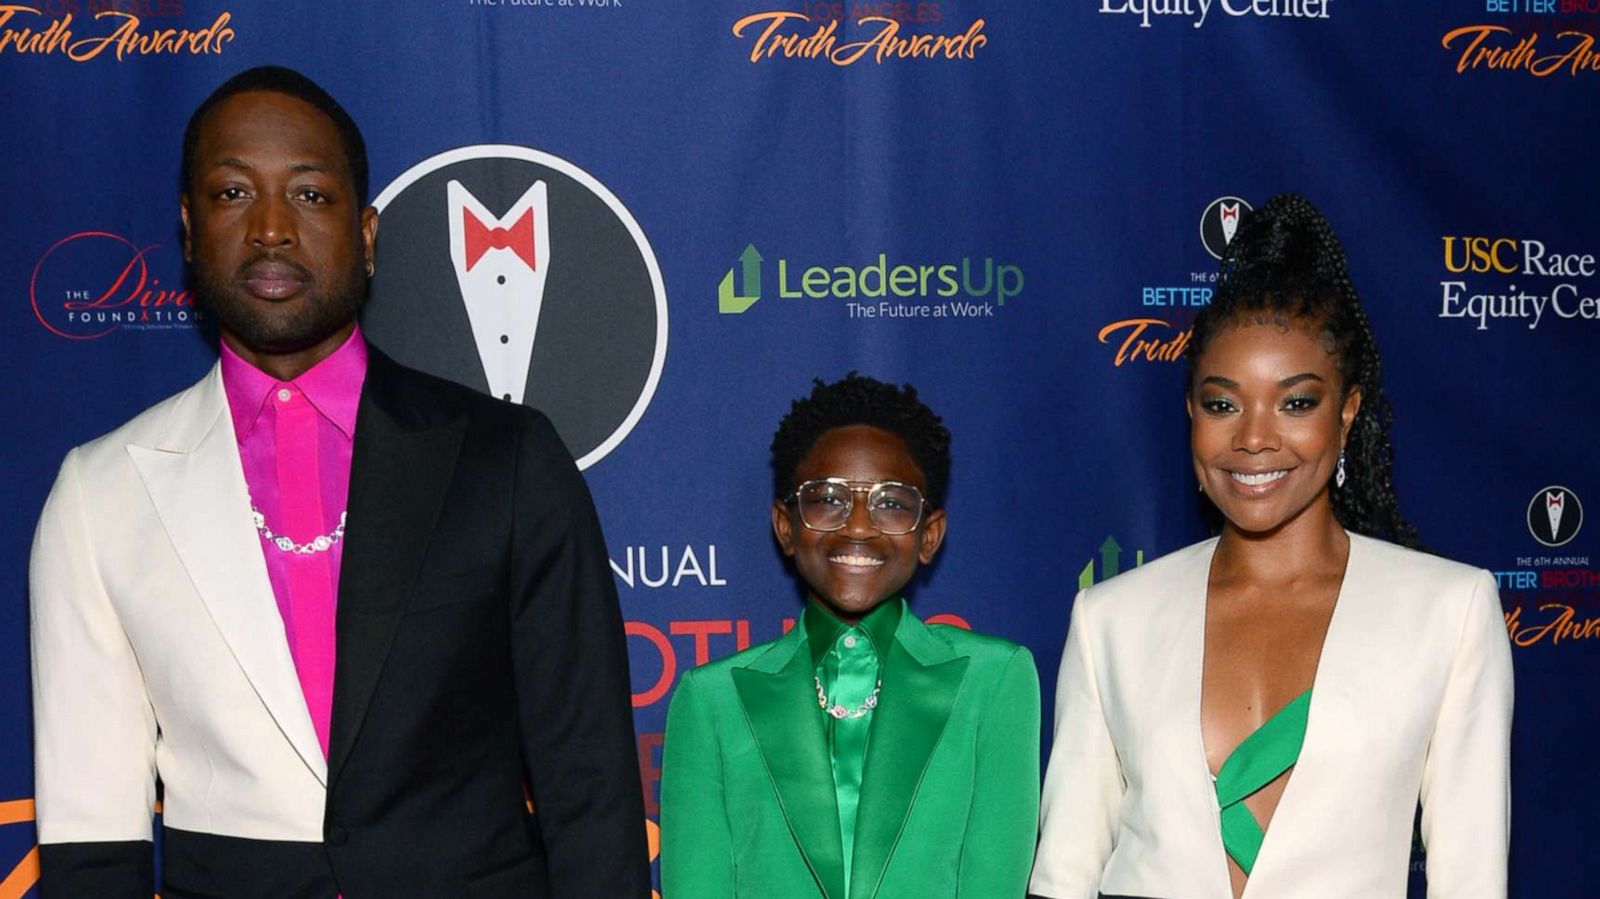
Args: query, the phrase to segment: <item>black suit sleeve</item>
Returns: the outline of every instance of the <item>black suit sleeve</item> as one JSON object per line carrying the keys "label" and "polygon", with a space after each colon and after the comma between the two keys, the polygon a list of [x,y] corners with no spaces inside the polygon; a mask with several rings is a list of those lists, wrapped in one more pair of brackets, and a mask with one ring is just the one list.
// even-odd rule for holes
{"label": "black suit sleeve", "polygon": [[512,570],[512,638],[520,734],[530,787],[547,854],[551,896],[648,897],[650,890],[642,794],[632,716],[626,643],[618,600],[599,523],[585,483],[547,418],[534,414],[521,431],[516,475]]}
{"label": "black suit sleeve", "polygon": [[110,841],[44,844],[40,846],[40,899],[148,899],[154,894],[153,847],[150,841]]}

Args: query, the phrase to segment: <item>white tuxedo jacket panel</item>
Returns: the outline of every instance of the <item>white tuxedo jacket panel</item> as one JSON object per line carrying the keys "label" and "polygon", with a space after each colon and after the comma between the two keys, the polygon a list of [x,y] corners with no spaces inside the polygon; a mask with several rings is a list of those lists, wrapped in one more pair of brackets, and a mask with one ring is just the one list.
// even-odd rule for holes
{"label": "white tuxedo jacket panel", "polygon": [[155,773],[164,783],[164,821],[174,828],[255,839],[321,841],[327,769],[302,695],[249,509],[245,481],[218,367],[196,385],[141,414],[124,427],[68,453],[40,519],[30,564],[38,836],[42,843],[151,840]]}
{"label": "white tuxedo jacket panel", "polygon": [[[1348,564],[1317,668],[1303,749],[1270,824],[1244,896],[1281,899],[1404,899],[1415,812],[1420,797],[1430,898],[1505,897],[1509,829],[1509,736],[1512,706],[1511,651],[1491,574],[1352,533]],[[1042,797],[1042,835],[1029,891],[1053,899],[1094,899],[1098,893],[1168,899],[1232,899],[1218,809],[1201,732],[1201,688],[1207,584],[1216,539],[1185,548],[1078,594],[1059,676],[1054,743]]]}

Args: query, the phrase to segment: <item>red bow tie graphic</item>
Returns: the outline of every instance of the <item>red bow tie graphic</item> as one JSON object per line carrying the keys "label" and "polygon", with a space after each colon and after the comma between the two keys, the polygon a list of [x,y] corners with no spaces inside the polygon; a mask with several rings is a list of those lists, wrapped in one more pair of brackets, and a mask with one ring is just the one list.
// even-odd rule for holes
{"label": "red bow tie graphic", "polygon": [[1563,507],[1564,493],[1551,493],[1547,495],[1547,506],[1552,509],[1557,509]]}
{"label": "red bow tie graphic", "polygon": [[1239,211],[1237,206],[1230,207],[1224,205],[1221,209],[1221,218],[1225,221],[1237,218]]}
{"label": "red bow tie graphic", "polygon": [[511,249],[532,269],[537,269],[534,245],[534,232],[533,211],[530,207],[510,228],[497,227],[488,228],[469,209],[463,209],[465,232],[466,268],[470,271],[489,248]]}

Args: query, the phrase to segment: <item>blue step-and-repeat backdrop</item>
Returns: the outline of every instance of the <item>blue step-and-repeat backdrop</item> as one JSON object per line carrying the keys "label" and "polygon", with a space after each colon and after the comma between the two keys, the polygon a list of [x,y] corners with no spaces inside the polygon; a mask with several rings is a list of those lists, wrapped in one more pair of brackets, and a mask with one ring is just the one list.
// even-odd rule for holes
{"label": "blue step-and-repeat backdrop", "polygon": [[[280,0],[12,0],[0,3],[0,408],[4,411],[0,536],[0,899],[34,891],[26,562],[34,523],[63,453],[198,378],[213,361],[186,283],[176,207],[181,127],[198,101],[230,73],[269,61],[305,70],[343,101],[366,132],[383,226],[367,333],[402,360],[548,410],[585,468],[603,517],[628,629],[643,789],[655,819],[665,706],[688,668],[780,634],[801,603],[769,530],[768,440],[793,396],[852,369],[917,385],[955,433],[949,542],[913,592],[914,609],[1027,643],[1044,672],[1046,709],[1074,590],[1203,537],[1189,459],[1180,372],[1190,321],[1208,301],[1227,219],[1285,189],[1312,197],[1342,235],[1388,366],[1401,503],[1435,551],[1496,572],[1515,656],[1513,896],[1531,898],[1600,896],[1600,520],[1600,401],[1600,237],[1595,142],[1600,133],[1600,3],[1595,0],[694,0]],[[542,301],[531,346],[478,341],[462,301],[490,287],[451,256],[450,209],[512,227],[531,209],[548,223],[549,277],[511,286]]]}

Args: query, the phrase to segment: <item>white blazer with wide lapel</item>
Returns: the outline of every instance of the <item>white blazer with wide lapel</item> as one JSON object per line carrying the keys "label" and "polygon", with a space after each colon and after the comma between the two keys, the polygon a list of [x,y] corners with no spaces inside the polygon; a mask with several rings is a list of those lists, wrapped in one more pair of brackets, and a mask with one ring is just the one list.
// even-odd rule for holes
{"label": "white blazer with wide lapel", "polygon": [[[200,382],[70,455],[42,518],[33,560],[35,667],[43,674],[34,698],[44,724],[35,751],[56,761],[36,775],[41,838],[46,841],[128,839],[127,832],[103,833],[102,817],[72,793],[97,789],[108,757],[152,757],[166,788],[165,822],[181,829],[263,839],[320,841],[327,769],[298,681],[256,533],[219,369],[216,365]],[[152,749],[150,732],[125,723],[123,711],[102,705],[143,692],[160,732]],[[97,678],[141,681],[102,691],[76,688],[75,681]],[[112,816],[123,822],[139,817],[138,809],[120,809]],[[63,572],[93,565],[93,577],[69,577]],[[121,632],[126,639],[109,642],[97,636]]]}
{"label": "white blazer with wide lapel", "polygon": [[[1269,828],[1245,897],[1404,897],[1416,799],[1424,798],[1430,881],[1473,885],[1460,895],[1504,897],[1508,801],[1507,745],[1511,704],[1510,657],[1492,577],[1482,571],[1352,534],[1349,563],[1318,666],[1304,747]],[[1093,899],[1097,892],[1164,899],[1232,899],[1214,795],[1199,727],[1206,588],[1215,539],[1188,547],[1078,595],[1059,680],[1056,735],[1042,803],[1043,831],[1031,889],[1042,897]]]}

